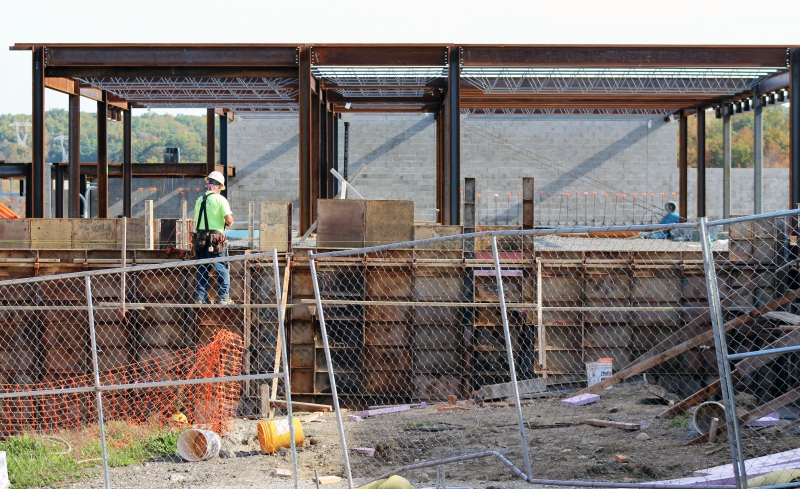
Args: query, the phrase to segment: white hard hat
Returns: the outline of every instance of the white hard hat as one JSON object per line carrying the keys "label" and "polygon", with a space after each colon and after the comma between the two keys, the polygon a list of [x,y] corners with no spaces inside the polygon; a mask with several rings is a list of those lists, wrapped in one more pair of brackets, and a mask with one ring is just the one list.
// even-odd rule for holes
{"label": "white hard hat", "polygon": [[221,187],[221,190],[225,190],[224,179],[224,178],[221,172],[217,171],[213,171],[204,179],[206,183],[210,183],[209,182],[210,179],[215,181],[219,183]]}

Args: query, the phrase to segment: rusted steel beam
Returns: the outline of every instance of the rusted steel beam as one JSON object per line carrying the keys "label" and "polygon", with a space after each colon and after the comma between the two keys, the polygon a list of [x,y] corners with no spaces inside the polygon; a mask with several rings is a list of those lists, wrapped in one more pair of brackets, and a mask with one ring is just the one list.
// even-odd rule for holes
{"label": "rusted steel beam", "polygon": [[142,76],[173,77],[234,77],[297,78],[297,67],[286,67],[234,66],[230,67],[210,66],[177,66],[173,67],[145,66],[132,67],[128,66],[104,66],[100,67],[92,66],[47,66],[46,71],[47,76],[72,78],[77,77],[96,77],[109,76],[126,78]]}
{"label": "rusted steel beam", "polygon": [[152,45],[131,44],[46,44],[46,65],[51,66],[217,66],[297,66],[297,45],[281,45],[189,44],[185,45],[171,44]]}
{"label": "rusted steel beam", "polygon": [[312,47],[313,57],[313,64],[319,66],[325,65],[332,66],[444,66],[447,62],[447,46],[443,45],[354,45],[320,45]]}
{"label": "rusted steel beam", "polygon": [[697,218],[706,216],[706,150],[705,145],[706,139],[705,114],[705,110],[698,110],[697,113]]}
{"label": "rusted steel beam", "polygon": [[125,110],[123,116],[123,163],[122,167],[123,179],[123,215],[128,218],[132,217],[132,177],[133,173],[132,164],[132,114],[130,110]]}
{"label": "rusted steel beam", "polygon": [[97,160],[98,158],[97,177],[98,211],[97,218],[108,218],[108,109],[108,105],[106,101],[97,102]]}
{"label": "rusted steel beam", "polygon": [[[446,79],[442,78],[434,78],[417,85],[394,85],[390,84],[380,85],[373,85],[369,84],[359,85],[340,85],[335,82],[330,80],[326,80],[323,89],[328,90],[355,89],[364,90],[384,90],[391,89],[414,90],[423,90],[442,89],[446,88]],[[462,81],[462,86],[472,86],[468,82]]]}
{"label": "rusted steel beam", "polygon": [[[206,163],[181,163],[177,164],[167,163],[132,163],[132,176],[137,178],[144,177],[173,177],[177,176],[189,178],[201,178],[206,176]],[[80,176],[96,177],[97,173],[97,162],[81,162],[80,167]],[[24,176],[20,169],[22,164],[4,164],[0,166],[0,177],[7,178],[4,173],[4,167],[12,167],[6,171],[11,176]],[[123,163],[118,162],[108,163],[108,176],[114,178],[123,177]]]}
{"label": "rusted steel beam", "polygon": [[761,80],[758,84],[754,91],[756,91],[761,94],[767,94],[770,92],[781,89],[787,89],[790,84],[790,70],[786,70],[775,73]]}
{"label": "rusted steel beam", "polygon": [[214,171],[216,167],[216,127],[215,123],[216,119],[215,113],[213,108],[209,108],[207,111],[207,149],[206,172],[210,173]]}
{"label": "rusted steel beam", "polygon": [[311,98],[311,132],[310,136],[311,146],[311,193],[310,197],[311,215],[311,223],[317,219],[317,201],[320,197],[321,190],[321,173],[320,168],[322,155],[321,148],[321,103],[319,94],[312,89]]}
{"label": "rusted steel beam", "polygon": [[221,115],[219,110],[215,109],[215,113],[219,115],[220,133],[219,140],[220,138],[220,164],[223,168],[223,174],[226,178],[226,189],[221,192],[224,197],[228,198],[229,189],[230,185],[227,185],[227,181],[229,177],[229,168],[227,155],[228,141],[228,121],[227,114],[223,113]]}
{"label": "rusted steel beam", "polygon": [[332,91],[327,91],[329,102],[338,104],[347,103],[361,104],[378,103],[384,104],[388,103],[407,104],[417,104],[434,103],[438,101],[439,95],[432,92],[428,93],[421,97],[399,97],[385,96],[365,97],[347,97],[339,93]]}
{"label": "rusted steel beam", "polygon": [[77,89],[78,82],[72,82],[75,86],[74,94],[69,95],[69,122],[68,159],[69,163],[68,172],[69,189],[68,196],[68,218],[79,218],[81,205],[80,196],[80,100],[79,89]]}
{"label": "rusted steel beam", "polygon": [[513,46],[467,45],[463,47],[464,66],[550,66],[557,67],[570,66],[593,67],[782,67],[787,63],[786,46],[577,46],[573,45],[553,46]]}
{"label": "rusted steel beam", "polygon": [[439,112],[439,103],[435,104],[411,105],[379,105],[381,104],[370,105],[352,104],[349,109],[343,104],[332,104],[333,110],[338,113],[355,113],[359,112],[366,113],[435,113]]}
{"label": "rusted steel beam", "polygon": [[299,216],[300,224],[299,233],[304,233],[313,223],[311,197],[311,116],[312,109],[311,102],[311,82],[312,76],[311,71],[310,50],[302,47],[300,51],[299,78],[299,156]]}
{"label": "rusted steel beam", "polygon": [[45,192],[46,186],[45,177],[45,156],[46,152],[45,139],[45,78],[44,74],[45,56],[44,47],[35,47],[32,52],[33,56],[32,61],[32,160],[30,193],[31,197],[31,207],[26,208],[27,217],[41,218],[45,217]]}
{"label": "rusted steel beam", "polygon": [[4,163],[0,165],[0,178],[26,178],[26,168],[28,164],[24,163]]}
{"label": "rusted steel beam", "polygon": [[444,224],[455,225],[460,225],[460,185],[461,181],[460,172],[460,75],[461,55],[460,48],[451,46],[449,56],[447,105],[448,133],[447,137],[449,146],[446,164],[448,168],[448,194],[445,198],[449,201],[446,207],[448,212]]}
{"label": "rusted steel beam", "polygon": [[440,111],[435,114],[435,147],[436,169],[435,173],[436,179],[435,183],[436,201],[436,214],[435,221],[443,225],[444,216],[443,209],[444,209],[445,189],[444,178],[445,174],[444,169],[445,140],[444,129],[444,112]]}
{"label": "rusted steel beam", "polygon": [[326,134],[325,138],[326,144],[326,166],[325,170],[326,178],[326,198],[333,198],[335,195],[335,184],[336,180],[330,172],[336,166],[335,151],[335,129],[337,124],[337,120],[330,107],[326,105]]}
{"label": "rusted steel beam", "polygon": [[328,162],[328,154],[327,150],[328,144],[328,120],[326,106],[324,102],[324,91],[320,95],[319,118],[320,133],[319,134],[320,145],[319,170],[319,198],[328,198],[328,174],[327,170]]}
{"label": "rusted steel beam", "polygon": [[688,119],[685,112],[681,111],[679,118],[679,210],[679,215],[682,222],[686,222],[686,218],[688,214]]}

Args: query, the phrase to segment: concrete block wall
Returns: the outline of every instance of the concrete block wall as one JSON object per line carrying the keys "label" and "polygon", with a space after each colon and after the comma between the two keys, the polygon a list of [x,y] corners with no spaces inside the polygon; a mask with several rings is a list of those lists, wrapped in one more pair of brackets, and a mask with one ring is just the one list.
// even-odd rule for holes
{"label": "concrete block wall", "polygon": [[[516,224],[519,220],[519,202],[523,176],[536,178],[536,220],[539,225],[660,221],[665,200],[678,200],[677,123],[666,123],[660,118],[647,119],[561,118],[541,118],[518,116],[467,116],[462,119],[461,176],[477,178],[477,191],[482,197],[477,209],[479,224]],[[344,143],[343,121],[350,122],[349,175],[360,173],[352,184],[365,198],[414,200],[416,221],[436,221],[435,196],[435,125],[433,115],[387,115],[345,114],[339,122],[339,168],[342,172]],[[298,118],[290,115],[264,119],[239,119],[229,124],[228,162],[237,168],[237,176],[228,183],[234,215],[246,217],[248,201],[294,201],[296,223],[298,216]],[[764,169],[764,211],[785,209],[788,198],[788,169]],[[752,213],[752,169],[734,169],[732,175],[732,213],[739,214]],[[721,215],[721,169],[707,169],[708,212],[711,217]],[[696,170],[689,169],[689,218],[695,217]],[[487,133],[504,142],[486,137]]]}

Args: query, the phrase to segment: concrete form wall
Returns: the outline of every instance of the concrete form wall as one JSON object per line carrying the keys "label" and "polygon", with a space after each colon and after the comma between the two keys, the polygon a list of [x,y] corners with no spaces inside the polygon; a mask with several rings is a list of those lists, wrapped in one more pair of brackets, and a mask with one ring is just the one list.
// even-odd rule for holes
{"label": "concrete form wall", "polygon": [[[478,207],[478,221],[482,224],[516,224],[519,219],[518,195],[522,177],[531,176],[536,179],[536,219],[539,224],[603,223],[660,220],[665,200],[678,200],[677,125],[655,117],[649,122],[643,119],[533,118],[518,116],[471,116],[463,119],[461,148],[462,176],[477,178],[477,191],[482,197]],[[349,172],[351,176],[363,169],[353,184],[365,198],[414,200],[416,221],[435,221],[435,123],[432,115],[369,115],[345,114],[339,125],[339,170],[342,168],[344,141],[343,121],[350,121],[350,141]],[[248,201],[295,201],[295,221],[298,207],[298,121],[296,115],[268,119],[239,119],[229,125],[229,164],[237,167],[237,176],[229,182],[232,207],[238,220],[246,216]],[[788,201],[788,169],[764,169],[764,211],[785,209]],[[732,175],[732,214],[752,213],[752,169],[734,169]],[[721,215],[721,169],[709,169],[707,175],[708,214],[713,217]],[[696,170],[689,169],[689,218],[696,214]],[[615,193],[628,195],[627,204],[618,199],[614,214]],[[504,141],[500,143],[486,137],[484,132]],[[646,204],[641,197],[642,191],[648,194]]]}

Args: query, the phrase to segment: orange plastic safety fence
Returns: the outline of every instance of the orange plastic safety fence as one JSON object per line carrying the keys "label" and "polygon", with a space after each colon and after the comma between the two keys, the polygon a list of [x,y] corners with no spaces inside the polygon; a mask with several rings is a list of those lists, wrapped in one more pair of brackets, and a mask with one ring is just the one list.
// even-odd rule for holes
{"label": "orange plastic safety fence", "polygon": [[[241,388],[240,382],[222,382],[166,387],[107,391],[103,393],[103,408],[104,420],[125,420],[131,422],[153,422],[166,425],[172,423],[174,414],[183,413],[191,425],[198,425],[221,434],[227,432],[229,423],[236,414]],[[242,374],[243,341],[241,336],[228,330],[220,329],[208,345],[195,348],[186,348],[125,366],[101,371],[100,379],[101,385],[115,385],[234,376]],[[81,427],[98,422],[94,392],[84,392],[13,398],[0,400],[0,437],[4,438],[25,432],[50,432]],[[41,391],[95,386],[92,373],[38,384],[0,384],[0,392]]]}

